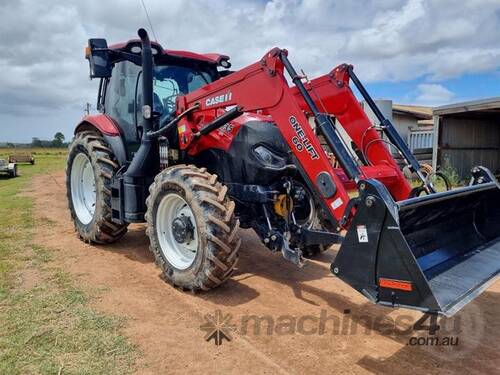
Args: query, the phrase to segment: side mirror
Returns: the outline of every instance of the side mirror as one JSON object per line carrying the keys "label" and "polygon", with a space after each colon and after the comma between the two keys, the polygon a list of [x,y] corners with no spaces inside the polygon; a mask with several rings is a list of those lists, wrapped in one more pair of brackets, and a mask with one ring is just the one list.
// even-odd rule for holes
{"label": "side mirror", "polygon": [[93,38],[95,39],[89,39],[85,57],[89,60],[90,78],[107,78],[111,77],[112,65],[110,57],[110,53],[105,39]]}

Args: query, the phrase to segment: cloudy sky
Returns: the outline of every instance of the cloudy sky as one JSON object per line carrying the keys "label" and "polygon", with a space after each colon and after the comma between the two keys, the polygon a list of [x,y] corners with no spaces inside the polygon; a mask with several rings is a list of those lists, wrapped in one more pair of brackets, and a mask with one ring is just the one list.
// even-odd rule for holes
{"label": "cloudy sky", "polygon": [[[269,49],[275,46],[289,49],[290,58],[297,68],[303,68],[309,76],[325,73],[343,61],[351,63],[374,97],[391,99],[397,103],[434,105],[500,95],[500,0],[355,0],[272,0],[268,1],[232,0],[144,0],[160,43],[165,47],[203,52],[219,52],[230,55],[234,68],[242,67],[259,59]],[[83,114],[84,103],[94,103],[98,81],[89,81],[87,63],[83,56],[83,50],[89,37],[105,37],[110,43],[134,38],[139,27],[149,28],[140,0],[0,0],[0,141],[28,141],[35,137],[51,139],[55,132],[60,131],[71,138],[72,129]]]}

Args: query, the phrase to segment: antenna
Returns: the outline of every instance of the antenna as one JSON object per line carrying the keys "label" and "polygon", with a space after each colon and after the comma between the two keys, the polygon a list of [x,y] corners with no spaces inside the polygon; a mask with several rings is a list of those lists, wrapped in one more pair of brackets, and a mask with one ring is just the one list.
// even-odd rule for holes
{"label": "antenna", "polygon": [[158,40],[155,32],[150,18],[149,15],[147,8],[144,2],[144,0],[140,0],[142,4],[143,8],[145,12],[146,17],[152,31],[155,41],[158,42]]}
{"label": "antenna", "polygon": [[91,103],[87,102],[85,105],[84,109],[84,113],[87,115],[90,115]]}

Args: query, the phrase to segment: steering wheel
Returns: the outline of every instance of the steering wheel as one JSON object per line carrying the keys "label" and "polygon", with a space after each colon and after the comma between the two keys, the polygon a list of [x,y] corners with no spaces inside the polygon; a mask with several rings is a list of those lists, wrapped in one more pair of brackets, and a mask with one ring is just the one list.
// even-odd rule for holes
{"label": "steering wheel", "polygon": [[179,93],[175,93],[177,94],[174,94],[164,98],[163,101],[163,102],[166,112],[172,114],[175,112],[176,108],[176,98],[178,97]]}
{"label": "steering wheel", "polygon": [[164,107],[162,102],[159,96],[155,93],[153,93],[153,110],[158,113],[163,114],[164,112]]}

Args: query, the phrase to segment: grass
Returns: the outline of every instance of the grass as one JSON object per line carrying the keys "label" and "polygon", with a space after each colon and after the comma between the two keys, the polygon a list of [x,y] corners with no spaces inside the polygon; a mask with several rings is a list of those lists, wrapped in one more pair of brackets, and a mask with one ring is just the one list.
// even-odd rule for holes
{"label": "grass", "polygon": [[[13,179],[0,178],[0,374],[120,374],[133,372],[136,355],[136,350],[121,333],[124,322],[122,319],[95,311],[91,305],[92,301],[101,291],[86,289],[74,281],[70,275],[54,265],[52,261],[57,254],[55,250],[34,244],[33,239],[33,200],[21,194],[35,174],[52,172],[64,167],[66,150],[60,149],[45,149],[36,153],[36,165],[20,165],[20,177]],[[5,158],[12,150],[0,149],[0,158]],[[52,220],[45,224],[52,227],[57,224]],[[29,286],[24,279],[36,279]]]}
{"label": "grass", "polygon": [[68,149],[64,148],[45,148],[41,147],[33,148],[12,148],[2,147],[0,150],[0,158],[6,158],[8,155],[32,153],[36,157],[37,155],[54,156],[60,155],[61,156],[66,155]]}

